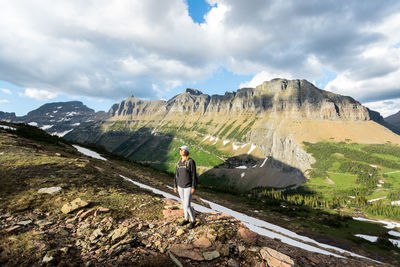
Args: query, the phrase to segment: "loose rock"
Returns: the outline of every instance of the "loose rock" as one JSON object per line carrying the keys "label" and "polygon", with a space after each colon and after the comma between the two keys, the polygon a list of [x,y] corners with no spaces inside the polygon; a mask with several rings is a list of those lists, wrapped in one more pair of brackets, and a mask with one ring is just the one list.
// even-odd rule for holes
{"label": "loose rock", "polygon": [[48,187],[46,188],[40,188],[38,191],[39,194],[54,194],[59,192],[63,190],[62,189],[61,187]]}
{"label": "loose rock", "polygon": [[89,205],[89,203],[80,199],[79,197],[71,202],[63,205],[63,208],[62,206],[61,211],[65,214],[67,214],[80,208],[85,207],[88,205]]}
{"label": "loose rock", "polygon": [[289,256],[267,247],[263,247],[260,251],[260,253],[263,259],[267,261],[268,265],[272,267],[289,267],[294,266],[294,262]]}

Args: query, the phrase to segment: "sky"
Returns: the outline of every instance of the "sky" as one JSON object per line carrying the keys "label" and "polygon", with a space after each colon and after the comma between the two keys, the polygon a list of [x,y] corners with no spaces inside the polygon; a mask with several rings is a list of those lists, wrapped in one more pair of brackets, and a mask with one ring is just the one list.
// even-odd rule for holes
{"label": "sky", "polygon": [[58,1],[44,0],[0,0],[0,99],[0,111],[13,112],[20,116],[48,102],[79,100],[92,109],[108,111],[112,104],[117,103],[131,95],[144,99],[169,99],[189,88],[196,88],[207,94],[221,94],[244,87],[252,87],[274,78],[305,79],[322,89],[352,97],[386,117],[400,111],[400,1],[394,0],[377,1],[373,0],[305,0],[301,1],[293,0],[170,0],[166,1],[152,0],[99,0],[95,1],[63,0]]}

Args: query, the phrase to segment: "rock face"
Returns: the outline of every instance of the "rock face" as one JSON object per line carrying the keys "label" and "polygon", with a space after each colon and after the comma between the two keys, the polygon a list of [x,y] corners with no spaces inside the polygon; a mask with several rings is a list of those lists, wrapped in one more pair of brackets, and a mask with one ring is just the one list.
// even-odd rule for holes
{"label": "rock face", "polygon": [[260,114],[268,112],[277,113],[281,113],[285,116],[294,117],[301,117],[313,119],[346,120],[369,120],[370,118],[368,110],[358,102],[351,97],[338,95],[327,91],[321,90],[305,80],[297,80],[275,79],[254,88],[244,88],[232,93],[228,92],[223,95],[214,95],[210,96],[194,89],[186,89],[184,93],[178,95],[167,101],[147,101],[136,99],[131,97],[123,101],[119,104],[115,104],[109,111],[109,115],[115,118],[126,118],[126,116],[135,119],[145,115],[158,114],[165,116],[166,114],[176,112],[180,113],[221,114],[228,114],[232,113],[240,114],[249,112]]}
{"label": "rock face", "polygon": [[41,128],[49,133],[62,136],[73,129],[77,128],[79,126],[84,126],[103,119],[107,118],[106,112],[96,112],[84,105],[79,101],[71,101],[69,102],[62,102],[48,103],[43,105],[37,109],[30,112],[27,115],[19,117],[15,116],[15,113],[8,113],[0,112],[0,120],[4,120],[12,122],[20,122]]}

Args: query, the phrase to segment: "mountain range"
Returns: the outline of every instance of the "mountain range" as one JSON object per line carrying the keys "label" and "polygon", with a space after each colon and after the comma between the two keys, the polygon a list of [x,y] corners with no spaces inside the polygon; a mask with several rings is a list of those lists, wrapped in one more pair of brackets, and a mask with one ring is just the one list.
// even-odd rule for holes
{"label": "mountain range", "polygon": [[191,156],[195,159],[201,176],[211,184],[221,184],[246,190],[256,187],[276,187],[280,188],[299,185],[305,181],[307,173],[315,159],[304,149],[303,142],[355,142],[369,144],[391,143],[400,145],[399,129],[384,120],[380,114],[367,108],[349,96],[343,96],[319,89],[305,80],[272,79],[254,88],[243,88],[233,92],[227,92],[223,95],[207,95],[198,90],[189,88],[169,100],[142,100],[131,96],[117,104],[113,105],[107,113],[101,112],[96,113],[79,102],[53,103],[45,105],[23,117],[16,117],[11,114],[0,114],[0,119],[36,124],[50,133],[63,135],[67,139],[83,143],[90,143],[104,146],[108,150],[160,169],[173,172],[177,157],[176,148],[183,144],[189,145],[192,149]]}

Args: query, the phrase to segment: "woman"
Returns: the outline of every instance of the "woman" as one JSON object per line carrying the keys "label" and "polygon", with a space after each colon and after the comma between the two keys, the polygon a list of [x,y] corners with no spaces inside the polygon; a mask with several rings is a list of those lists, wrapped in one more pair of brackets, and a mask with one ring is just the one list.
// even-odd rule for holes
{"label": "woman", "polygon": [[[194,210],[191,206],[191,200],[192,194],[194,194],[196,189],[197,183],[196,165],[193,159],[189,158],[189,154],[190,152],[188,147],[184,145],[179,148],[180,152],[180,158],[176,166],[176,172],[174,182],[174,192],[177,193],[178,192],[182,202],[184,213],[184,220],[177,225],[183,226],[189,224],[188,229],[194,228],[196,221],[195,217]],[[191,222],[189,222],[188,217],[190,217]]]}

